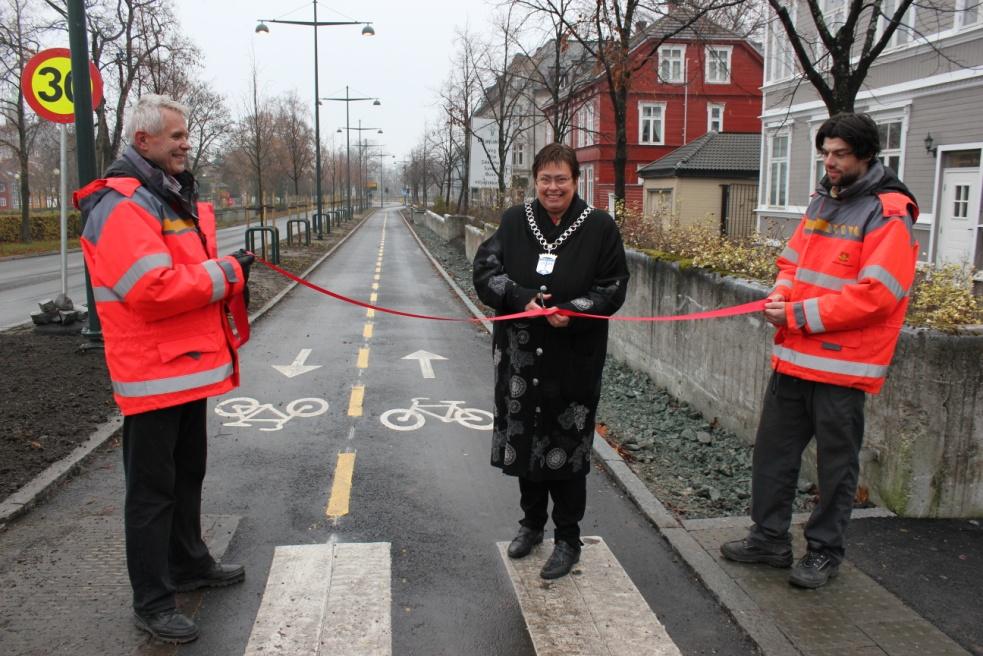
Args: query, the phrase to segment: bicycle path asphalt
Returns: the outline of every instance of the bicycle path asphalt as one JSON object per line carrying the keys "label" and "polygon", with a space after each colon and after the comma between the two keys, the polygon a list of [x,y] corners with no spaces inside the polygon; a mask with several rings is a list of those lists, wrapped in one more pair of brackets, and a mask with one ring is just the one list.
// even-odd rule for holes
{"label": "bicycle path asphalt", "polygon": [[[719,543],[742,536],[750,520],[746,517],[682,521],[671,515],[607,444],[597,436],[594,453],[620,487],[764,654],[832,655],[983,654],[983,603],[978,592],[983,578],[983,527],[978,520],[922,520],[897,518],[880,511],[858,511],[848,530],[848,559],[839,577],[827,586],[810,592],[788,586],[785,571],[725,562],[719,556]],[[35,588],[28,608],[19,595],[5,594],[0,602],[0,639],[18,623],[40,632],[54,618],[75,612],[79,599],[60,590],[57,584],[85,565],[106,575],[121,577],[119,540],[99,541],[118,530],[118,499],[122,498],[118,477],[92,476],[93,462],[103,469],[112,469],[98,449],[110,441],[119,422],[114,420],[95,433],[87,445],[0,504],[0,542],[8,556],[0,558],[0,590]],[[213,550],[224,552],[237,529],[236,517],[210,514],[203,524]],[[143,642],[136,652],[122,643],[95,640],[74,653],[172,653],[171,649]],[[77,502],[83,512],[107,525],[102,530],[80,533],[66,513]],[[27,512],[39,530],[29,537],[12,540],[10,532]],[[105,579],[96,577],[88,588],[87,604],[108,599]],[[83,468],[82,490],[61,484],[69,473]],[[208,600],[201,594],[181,596],[182,608],[198,608]],[[99,614],[126,616],[125,602],[100,606]],[[715,653],[741,655],[754,650],[736,643]],[[466,305],[471,305],[431,256],[431,262]],[[796,541],[797,555],[804,551],[800,540]]]}

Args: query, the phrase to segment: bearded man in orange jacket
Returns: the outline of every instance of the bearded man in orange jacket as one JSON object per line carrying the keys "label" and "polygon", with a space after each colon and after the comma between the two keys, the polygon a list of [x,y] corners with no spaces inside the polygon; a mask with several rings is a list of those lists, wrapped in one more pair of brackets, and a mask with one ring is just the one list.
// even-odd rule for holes
{"label": "bearded man in orange jacket", "polygon": [[138,101],[127,126],[128,148],[101,178],[75,193],[75,203],[87,216],[81,243],[105,337],[105,353],[116,400],[124,416],[123,451],[126,491],[124,515],[127,560],[137,627],[166,642],[185,643],[198,637],[198,626],[176,610],[174,592],[237,583],[245,579],[243,566],[216,563],[202,540],[200,524],[201,489],[206,467],[206,398],[226,392],[239,385],[237,350],[245,325],[236,334],[228,318],[229,305],[235,305],[241,323],[245,316],[244,297],[252,255],[242,252],[218,258],[214,212],[211,205],[197,202],[197,184],[187,168],[188,145],[187,108],[163,96],[145,95]]}
{"label": "bearded man in orange jacket", "polygon": [[901,181],[876,158],[880,148],[878,126],[865,114],[836,114],[821,126],[814,141],[827,171],[778,263],[779,274],[764,310],[765,319],[776,327],[772,359],[773,369],[754,446],[751,516],[754,523],[745,539],[723,543],[721,553],[729,560],[788,568],[793,562],[789,529],[802,452],[814,436],[817,444],[819,501],[804,528],[808,551],[791,570],[789,582],[799,587],[818,588],[836,576],[845,552],[844,537],[858,483],[860,450],[863,438],[865,393],[876,394],[882,388],[904,318],[919,248],[911,231],[919,211],[914,197]]}

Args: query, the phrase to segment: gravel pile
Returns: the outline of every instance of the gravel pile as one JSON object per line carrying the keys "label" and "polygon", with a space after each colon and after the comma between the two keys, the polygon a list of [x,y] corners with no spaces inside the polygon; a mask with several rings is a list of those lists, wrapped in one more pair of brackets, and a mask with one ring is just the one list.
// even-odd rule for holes
{"label": "gravel pile", "polygon": [[[745,515],[749,513],[752,448],[683,401],[674,398],[645,374],[633,370],[609,357],[605,369],[601,400],[598,411],[599,431],[621,454],[640,478],[668,509],[686,519]],[[414,226],[417,234],[434,257],[473,301],[478,302],[471,282],[472,268],[464,253],[463,240],[446,242],[424,227]],[[811,510],[815,502],[815,488],[804,481],[799,487],[795,504],[795,512]]]}

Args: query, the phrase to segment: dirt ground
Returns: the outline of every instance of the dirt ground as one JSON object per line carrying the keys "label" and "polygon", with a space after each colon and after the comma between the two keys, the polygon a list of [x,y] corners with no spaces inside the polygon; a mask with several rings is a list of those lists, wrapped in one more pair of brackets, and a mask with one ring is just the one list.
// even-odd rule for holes
{"label": "dirt ground", "polygon": [[[47,335],[36,333],[31,325],[0,332],[0,479],[0,501],[14,492],[90,437],[94,429],[117,412],[102,351],[80,352],[79,347],[85,340],[79,335]],[[293,273],[300,274],[333,246],[356,225],[356,220],[336,228],[321,241],[313,240],[311,246],[281,247],[281,266]],[[250,279],[251,310],[256,311],[291,282],[259,264],[252,267]]]}

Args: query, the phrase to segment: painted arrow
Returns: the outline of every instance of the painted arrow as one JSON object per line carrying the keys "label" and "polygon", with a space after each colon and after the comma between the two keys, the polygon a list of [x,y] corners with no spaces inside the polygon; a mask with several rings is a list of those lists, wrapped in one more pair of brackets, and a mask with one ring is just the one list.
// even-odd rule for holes
{"label": "painted arrow", "polygon": [[321,365],[306,365],[305,363],[313,349],[302,349],[294,360],[290,365],[270,365],[275,369],[287,377],[292,378],[309,372],[321,368]]}
{"label": "painted arrow", "polygon": [[422,377],[426,379],[435,379],[435,374],[431,362],[434,360],[447,360],[445,357],[422,350],[420,350],[401,358],[405,360],[419,360]]}

